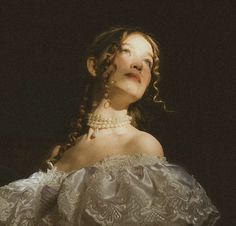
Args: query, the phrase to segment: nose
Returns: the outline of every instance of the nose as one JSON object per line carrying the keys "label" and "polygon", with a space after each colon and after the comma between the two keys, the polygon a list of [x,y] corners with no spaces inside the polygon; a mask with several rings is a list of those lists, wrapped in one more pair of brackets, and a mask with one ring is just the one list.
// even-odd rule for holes
{"label": "nose", "polygon": [[131,68],[134,69],[139,70],[137,71],[141,72],[143,68],[143,64],[141,62],[137,61],[136,61],[131,64]]}

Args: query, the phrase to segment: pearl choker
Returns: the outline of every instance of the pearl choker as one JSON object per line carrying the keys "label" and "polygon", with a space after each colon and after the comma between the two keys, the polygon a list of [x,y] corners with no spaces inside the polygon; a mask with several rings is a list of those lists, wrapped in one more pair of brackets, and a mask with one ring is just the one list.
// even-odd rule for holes
{"label": "pearl choker", "polygon": [[96,137],[96,133],[99,129],[103,129],[114,128],[122,127],[131,123],[132,117],[128,115],[125,115],[121,117],[117,118],[104,118],[99,114],[89,113],[88,116],[88,120],[87,125],[91,127],[91,128],[96,131],[92,134],[91,138],[95,138]]}

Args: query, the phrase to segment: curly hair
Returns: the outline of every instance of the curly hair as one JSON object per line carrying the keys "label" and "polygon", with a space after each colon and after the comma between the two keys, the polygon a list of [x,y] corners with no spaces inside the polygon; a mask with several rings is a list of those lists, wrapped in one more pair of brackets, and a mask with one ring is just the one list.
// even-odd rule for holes
{"label": "curly hair", "polygon": [[[90,47],[89,47],[85,56],[85,61],[90,57],[94,57],[96,60],[95,70],[97,75],[99,75],[95,77],[89,76],[86,77],[87,80],[82,99],[79,105],[79,110],[78,115],[72,124],[72,130],[68,137],[67,141],[63,144],[60,145],[59,153],[52,159],[50,161],[53,163],[57,162],[62,156],[64,152],[74,145],[79,136],[80,136],[87,132],[88,128],[87,123],[87,114],[96,106],[93,104],[100,100],[104,95],[105,90],[104,86],[109,78],[109,72],[105,77],[105,82],[103,74],[106,73],[107,69],[113,62],[113,60],[116,54],[120,49],[123,41],[131,34],[139,34],[145,38],[150,44],[152,48],[153,52],[153,65],[151,69],[151,81],[149,85],[144,94],[144,100],[151,101],[161,104],[163,109],[166,111],[166,107],[165,103],[161,99],[159,93],[158,84],[160,80],[160,76],[159,67],[160,64],[159,59],[160,54],[158,42],[150,34],[144,33],[141,29],[137,28],[117,27],[119,28],[111,28],[107,31],[102,33],[95,38]],[[139,128],[139,121],[141,120],[140,105],[140,101],[131,104],[128,109],[128,114],[132,116],[132,120],[131,124],[135,127]]]}

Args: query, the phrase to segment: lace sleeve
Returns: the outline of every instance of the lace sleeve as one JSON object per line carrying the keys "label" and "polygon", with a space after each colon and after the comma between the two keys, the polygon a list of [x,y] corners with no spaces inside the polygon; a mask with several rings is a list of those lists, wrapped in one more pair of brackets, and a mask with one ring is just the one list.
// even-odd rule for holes
{"label": "lace sleeve", "polygon": [[59,189],[61,182],[65,176],[62,172],[57,172],[55,168],[44,173],[40,171],[35,173],[28,178],[19,180],[11,183],[0,188],[0,225],[18,225],[36,225],[37,219],[40,219],[41,214],[54,198],[52,194],[50,198],[48,195],[52,190],[46,189],[50,187],[54,189],[54,193]]}

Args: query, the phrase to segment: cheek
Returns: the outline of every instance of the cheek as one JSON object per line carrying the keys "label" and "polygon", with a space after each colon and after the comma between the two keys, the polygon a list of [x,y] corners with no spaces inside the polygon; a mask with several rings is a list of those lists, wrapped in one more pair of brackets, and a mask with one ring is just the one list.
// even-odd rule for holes
{"label": "cheek", "polygon": [[131,62],[130,63],[130,59],[129,57],[121,56],[118,55],[115,59],[113,63],[115,65],[118,71],[119,70],[128,69]]}
{"label": "cheek", "polygon": [[116,59],[107,69],[104,74],[106,75],[104,76],[109,75],[111,75],[112,78],[117,77],[117,73],[119,74],[126,69],[125,64],[124,66],[125,62],[125,61],[120,59]]}
{"label": "cheek", "polygon": [[149,86],[151,79],[151,74],[149,72],[145,75],[147,76],[144,76],[144,80],[143,80],[146,86],[145,88],[147,88]]}

